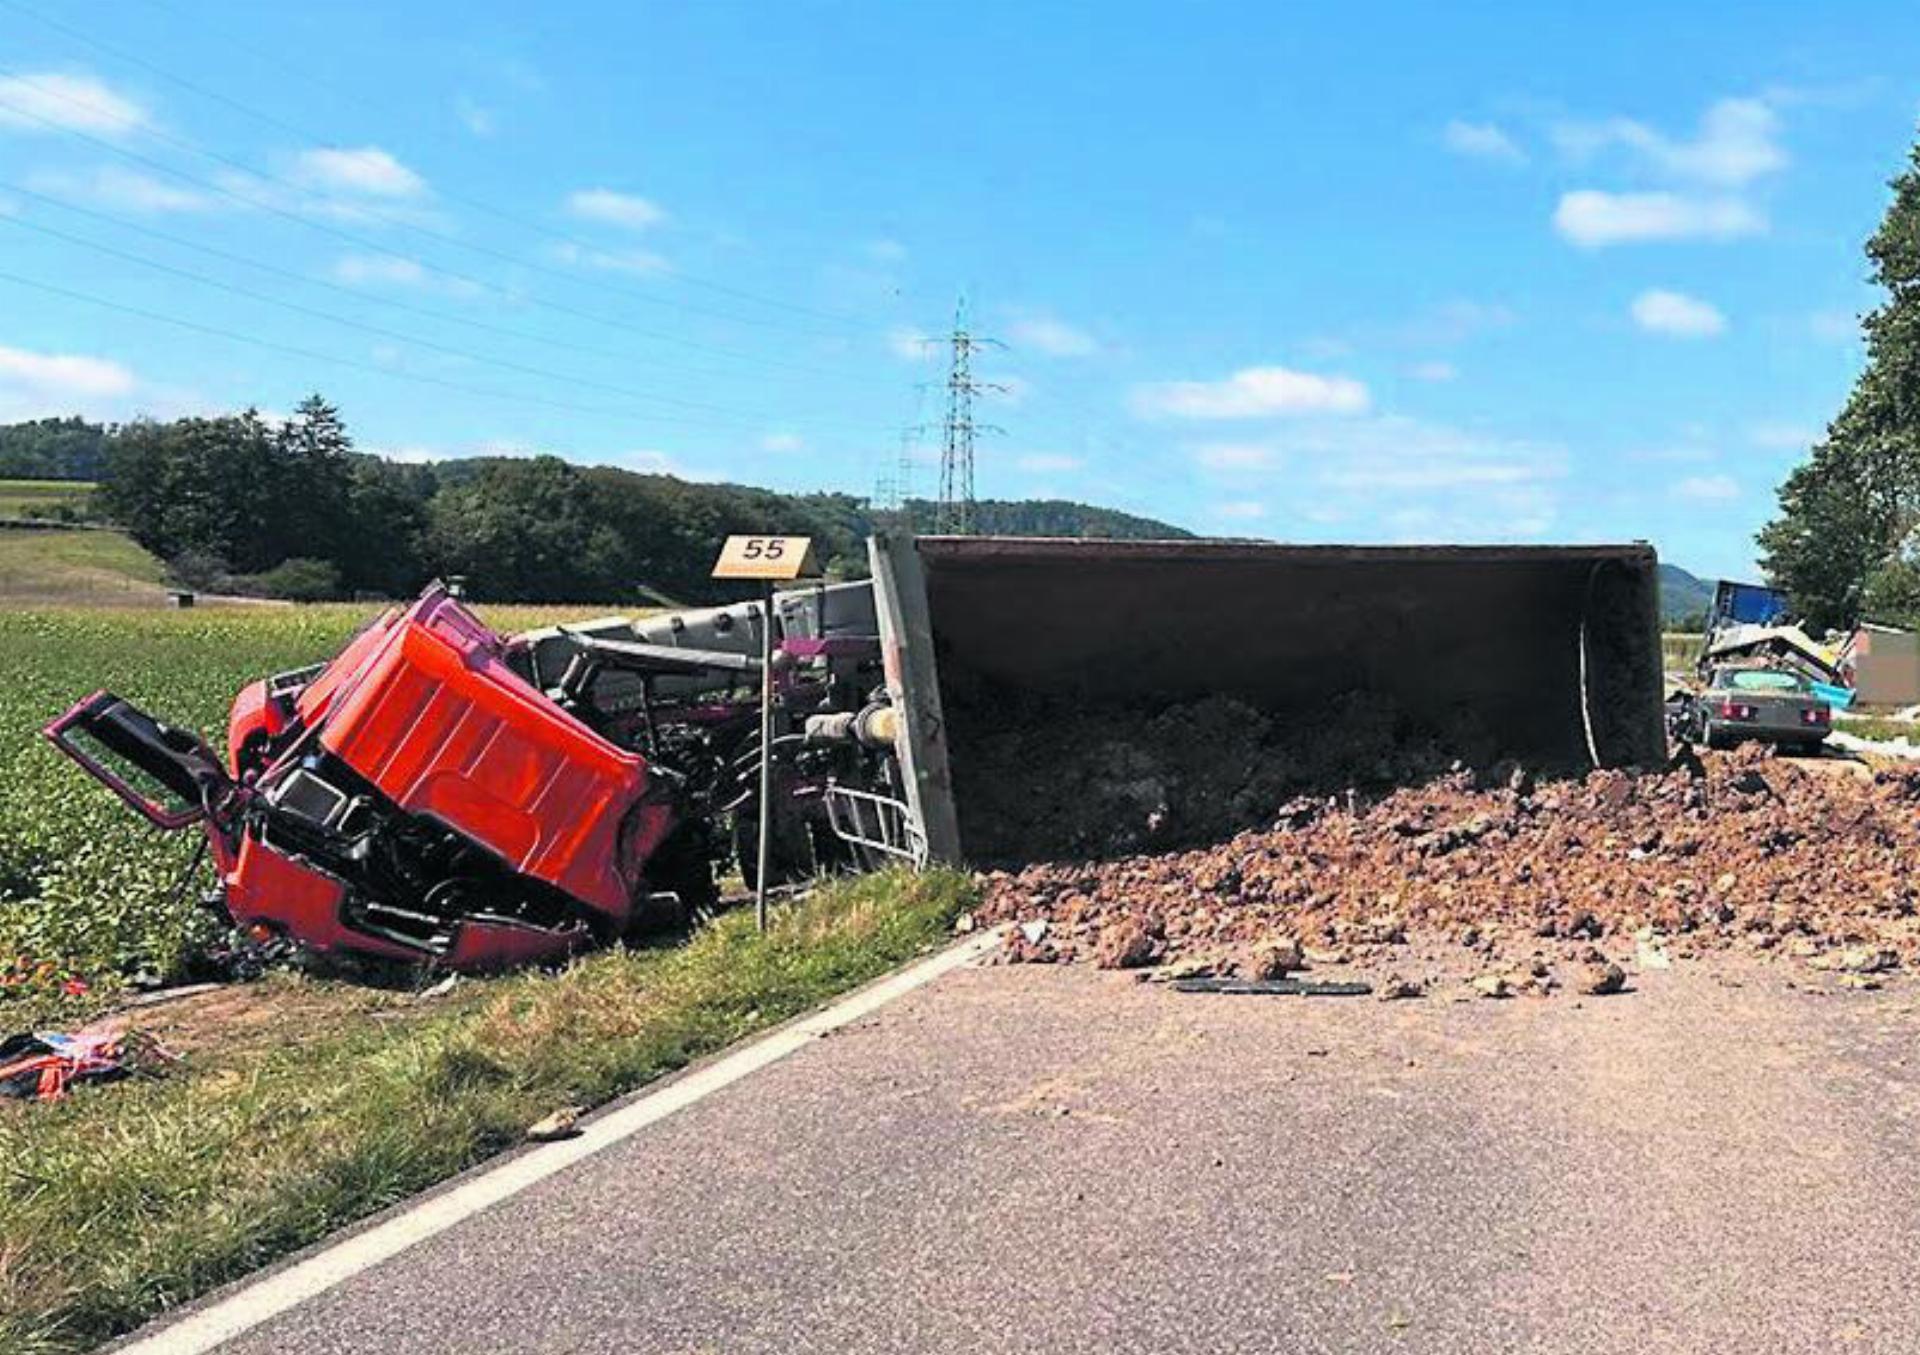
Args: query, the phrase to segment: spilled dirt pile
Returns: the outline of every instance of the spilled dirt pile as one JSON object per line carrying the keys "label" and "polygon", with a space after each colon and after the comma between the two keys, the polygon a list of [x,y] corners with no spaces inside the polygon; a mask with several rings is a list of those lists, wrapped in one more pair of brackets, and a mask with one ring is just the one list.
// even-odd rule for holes
{"label": "spilled dirt pile", "polygon": [[986,862],[1114,856],[1202,845],[1269,823],[1273,807],[1294,797],[1355,787],[1365,790],[1429,779],[1459,760],[1491,762],[1498,752],[1485,732],[1463,718],[1445,732],[1422,728],[1383,696],[1354,692],[1281,720],[1230,697],[1215,696],[1150,713],[1054,706],[1004,694],[991,702],[956,703],[954,776],[964,838],[973,859]]}
{"label": "spilled dirt pile", "polygon": [[1202,849],[1094,863],[1046,864],[990,875],[979,922],[1017,921],[1009,958],[1033,962],[1085,960],[1113,967],[1153,966],[1260,977],[1348,964],[1413,976],[1419,985],[1450,974],[1473,976],[1484,988],[1606,984],[1608,965],[1653,953],[1685,955],[1730,948],[1790,955],[1867,987],[1874,973],[1919,962],[1920,771],[1853,776],[1854,767],[1799,764],[1751,747],[1699,760],[1686,753],[1665,772],[1636,776],[1612,770],[1540,785],[1518,770],[1490,787],[1462,771],[1367,802],[1356,796],[1294,799],[1267,826]]}

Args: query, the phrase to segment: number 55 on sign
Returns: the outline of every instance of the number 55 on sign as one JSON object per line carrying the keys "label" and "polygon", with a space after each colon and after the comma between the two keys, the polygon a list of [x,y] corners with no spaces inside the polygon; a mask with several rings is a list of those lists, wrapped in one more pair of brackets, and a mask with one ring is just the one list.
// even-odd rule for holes
{"label": "number 55 on sign", "polygon": [[727,538],[711,576],[718,579],[790,580],[820,574],[811,539],[803,536],[776,536],[742,535]]}

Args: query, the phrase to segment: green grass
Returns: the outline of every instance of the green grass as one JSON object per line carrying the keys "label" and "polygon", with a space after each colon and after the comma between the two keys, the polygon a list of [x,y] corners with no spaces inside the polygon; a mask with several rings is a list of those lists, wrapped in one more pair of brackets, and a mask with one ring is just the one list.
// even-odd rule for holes
{"label": "green grass", "polygon": [[0,479],[0,517],[48,517],[56,515],[63,507],[79,517],[84,517],[87,501],[95,487],[91,482]]}
{"label": "green grass", "polygon": [[1664,633],[1662,637],[1662,648],[1663,666],[1669,671],[1690,671],[1700,655],[1704,640],[1703,636],[1693,633]]}
{"label": "green grass", "polygon": [[165,601],[163,564],[120,532],[101,529],[41,529],[0,527],[0,605],[19,606],[72,604],[102,606],[159,606]]}
{"label": "green grass", "polygon": [[[164,835],[153,830],[47,745],[38,732],[46,722],[95,689],[110,689],[219,744],[233,695],[252,679],[329,658],[379,607],[346,605],[170,610],[0,610],[0,976],[23,971],[38,975],[33,987],[43,991],[71,974],[94,982],[142,969],[163,975],[175,973],[194,942],[208,935],[209,922],[192,901],[205,879],[176,899],[173,887],[193,849],[192,834]],[[508,630],[584,616],[591,608],[483,608],[488,620]],[[41,536],[94,540],[105,533],[48,533]],[[0,1022],[10,1009],[0,1001]]]}
{"label": "green grass", "polygon": [[[593,955],[555,976],[529,975],[463,985],[441,1006],[394,1002],[335,1028],[197,1057],[169,1078],[86,1089],[63,1104],[0,1115],[0,1349],[27,1355],[80,1351],[463,1169],[518,1140],[527,1124],[562,1105],[599,1103],[880,974],[941,942],[971,895],[963,876],[880,876],[832,884],[777,917],[765,939],[745,912],[729,915],[681,948]],[[313,982],[280,978],[264,995],[296,1002]]]}
{"label": "green grass", "polygon": [[[892,967],[942,939],[970,889],[958,875],[840,882],[778,917],[772,935],[758,938],[747,915],[731,915],[681,948],[593,955],[561,973],[467,983],[436,1004],[288,975],[237,992],[264,1014],[265,1027],[241,1025],[205,1042],[169,1078],[85,1089],[61,1106],[0,1107],[0,1351],[75,1352],[460,1170],[517,1139],[526,1124],[564,1103],[598,1103]],[[108,687],[218,741],[233,694],[248,680],[329,657],[378,607],[333,606],[175,610],[80,609],[0,610],[0,976],[15,981],[0,1001],[0,1029],[69,1027],[109,1001],[119,977],[140,969],[167,976],[212,929],[192,900],[206,880],[175,894],[193,836],[155,833],[44,743],[37,730],[80,696]],[[483,608],[492,624],[511,631],[603,608]],[[84,998],[58,994],[69,975],[93,985]]]}
{"label": "green grass", "polygon": [[1895,720],[1883,717],[1850,715],[1836,712],[1833,723],[1836,729],[1863,739],[1878,742],[1886,742],[1903,738],[1911,743],[1920,744],[1920,722]]}

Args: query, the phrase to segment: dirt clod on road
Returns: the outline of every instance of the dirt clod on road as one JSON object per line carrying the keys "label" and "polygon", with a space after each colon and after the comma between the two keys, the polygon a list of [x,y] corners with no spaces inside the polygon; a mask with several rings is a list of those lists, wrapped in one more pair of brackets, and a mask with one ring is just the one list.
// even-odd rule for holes
{"label": "dirt clod on road", "polygon": [[1811,968],[1863,979],[1919,965],[1920,770],[1848,776],[1749,746],[1729,753],[1685,754],[1660,773],[1596,771],[1582,778],[1539,781],[1511,769],[1484,776],[1461,770],[1369,802],[1351,794],[1282,803],[1269,825],[1200,849],[1099,861],[1056,862],[987,875],[980,923],[1019,921],[1008,959],[1215,972],[1257,978],[1350,964],[1432,992],[1439,982],[1489,996],[1571,990],[1594,995],[1620,991],[1647,956],[1686,959],[1729,948],[1784,956]]}

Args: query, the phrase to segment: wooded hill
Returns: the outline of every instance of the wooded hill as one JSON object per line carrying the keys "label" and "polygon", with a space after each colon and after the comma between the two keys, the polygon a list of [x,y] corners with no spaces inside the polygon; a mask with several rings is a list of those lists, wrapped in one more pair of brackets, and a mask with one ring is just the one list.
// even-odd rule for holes
{"label": "wooded hill", "polygon": [[[841,493],[785,494],[742,485],[698,483],[611,467],[581,467],[552,456],[402,463],[356,451],[337,410],[315,395],[282,424],[248,414],[102,427],[73,419],[0,427],[2,474],[98,481],[93,508],[167,563],[176,575],[193,586],[310,599],[369,593],[401,597],[435,576],[462,575],[474,597],[489,601],[629,602],[647,595],[689,603],[723,600],[738,591],[708,579],[719,541],[729,533],[780,533],[812,535],[828,571],[848,578],[865,572],[864,538],[881,525],[933,531],[936,506],[919,500],[894,513],[877,512],[866,499]],[[984,501],[975,506],[975,529],[996,534],[1147,538],[1192,535],[1170,524],[1068,501]]]}

